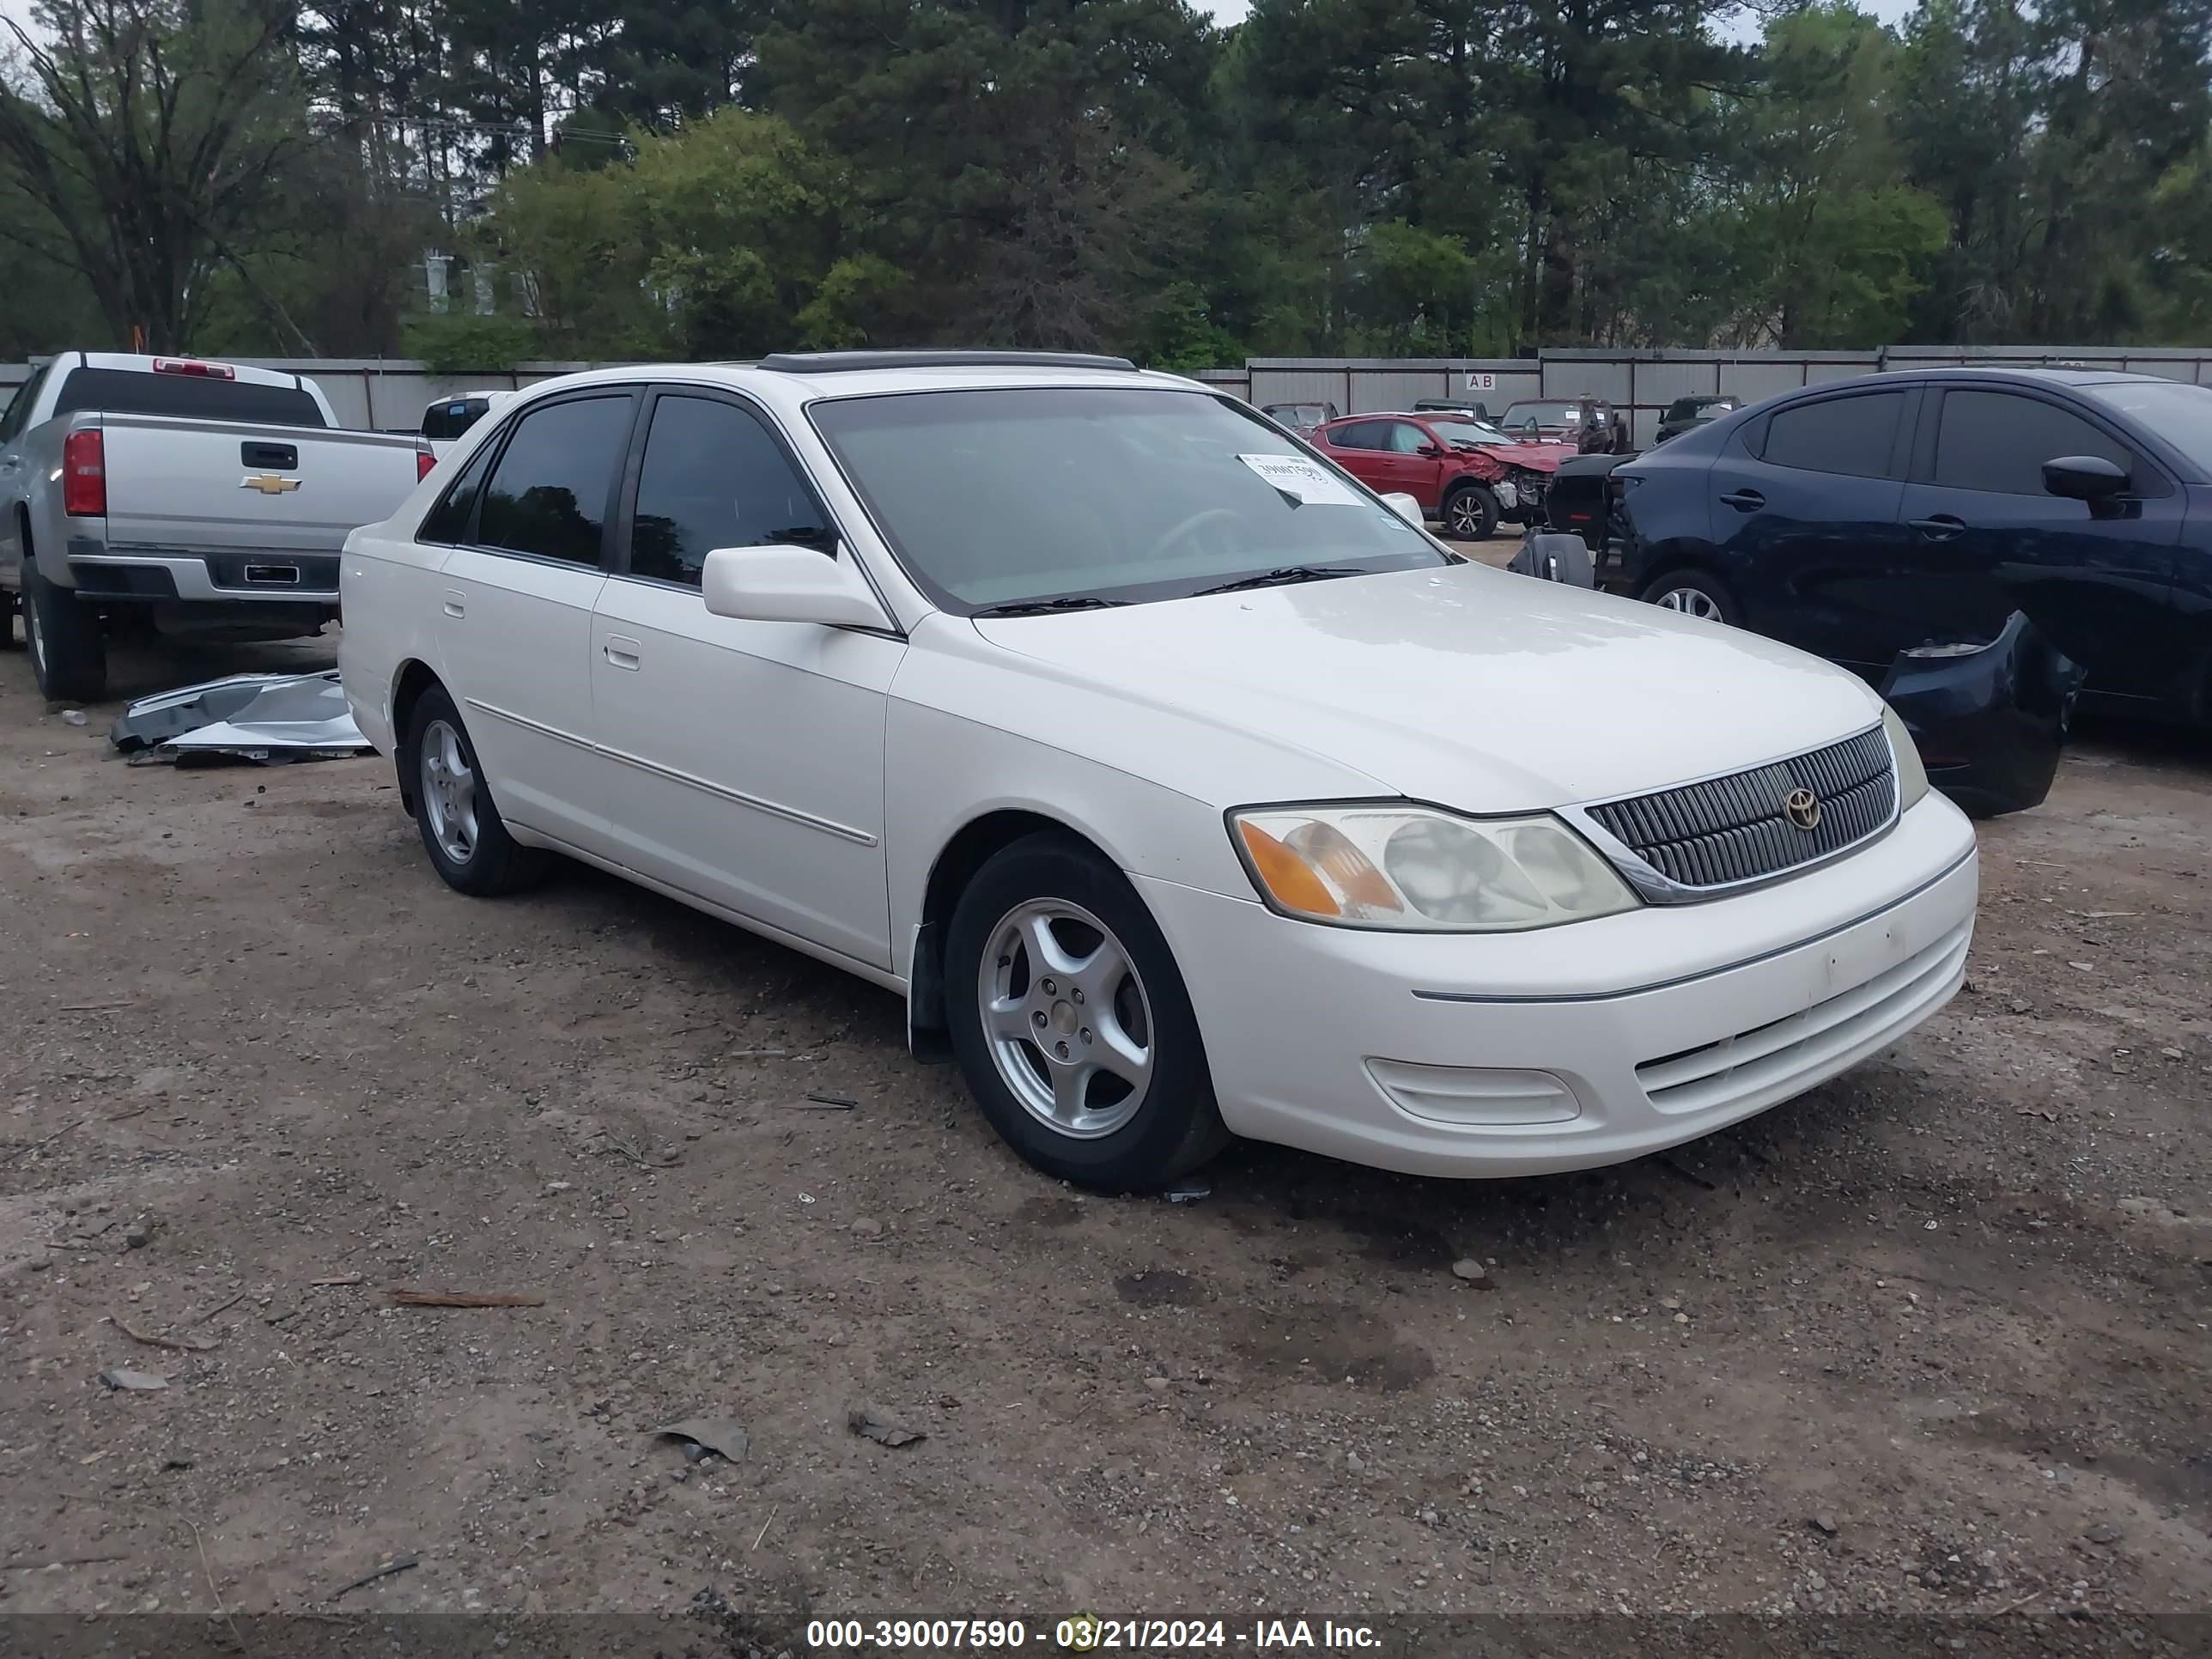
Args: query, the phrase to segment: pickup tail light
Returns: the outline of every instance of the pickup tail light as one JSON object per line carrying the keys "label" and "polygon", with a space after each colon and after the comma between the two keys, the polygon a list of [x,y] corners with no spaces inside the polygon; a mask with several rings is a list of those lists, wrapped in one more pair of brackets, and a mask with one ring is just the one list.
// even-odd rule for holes
{"label": "pickup tail light", "polygon": [[103,436],[98,428],[73,431],[65,437],[63,455],[63,492],[64,514],[75,517],[104,517],[107,511]]}
{"label": "pickup tail light", "polygon": [[156,358],[151,366],[154,373],[226,380],[235,380],[235,370],[231,366],[194,360]]}
{"label": "pickup tail light", "polygon": [[417,451],[417,477],[418,483],[428,477],[434,468],[437,457],[428,450]]}

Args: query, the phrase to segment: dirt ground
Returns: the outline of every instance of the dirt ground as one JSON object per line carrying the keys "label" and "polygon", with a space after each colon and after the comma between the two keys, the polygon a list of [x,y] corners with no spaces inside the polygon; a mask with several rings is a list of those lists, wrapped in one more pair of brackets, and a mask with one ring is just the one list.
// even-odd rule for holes
{"label": "dirt ground", "polygon": [[[584,872],[513,902],[468,902],[435,881],[380,761],[216,770],[127,767],[107,750],[109,705],[77,726],[37,698],[20,654],[0,659],[0,1612],[682,1609],[704,1589],[766,1617],[1119,1614],[1899,1610],[2014,1619],[2212,1610],[2212,746],[2122,730],[2089,732],[2043,809],[1984,827],[1985,901],[1966,994],[1904,1045],[1802,1099],[1674,1155],[1586,1176],[1478,1186],[1383,1176],[1260,1146],[1233,1148],[1194,1204],[1091,1199],[1030,1172],[991,1135],[951,1073],[910,1063],[892,997],[660,899]],[[314,660],[313,647],[127,664],[133,694],[236,666]],[[743,1422],[743,1460],[690,1464],[654,1427],[704,1416]],[[528,1293],[543,1306],[456,1310],[389,1305],[394,1285]],[[927,1437],[895,1449],[850,1431],[855,1407]],[[161,1392],[112,1391],[95,1378],[115,1366],[165,1377]],[[332,1600],[342,1586],[400,1555],[417,1564]]]}

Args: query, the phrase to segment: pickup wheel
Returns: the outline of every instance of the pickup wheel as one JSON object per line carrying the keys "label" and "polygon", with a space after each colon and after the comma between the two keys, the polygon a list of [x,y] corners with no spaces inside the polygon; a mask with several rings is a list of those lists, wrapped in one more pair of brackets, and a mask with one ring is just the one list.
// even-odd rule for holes
{"label": "pickup wheel", "polygon": [[1482,484],[1470,482],[1456,486],[1444,497],[1441,514],[1445,536],[1458,540],[1486,540],[1494,533],[1501,514],[1498,501],[1492,491]]}
{"label": "pickup wheel", "polygon": [[473,746],[452,700],[442,688],[434,687],[422,695],[414,711],[401,762],[412,773],[416,802],[416,821],[426,851],[441,878],[456,890],[472,896],[495,896],[520,890],[542,879],[550,862],[544,850],[521,846],[507,830],[480,769]]}
{"label": "pickup wheel", "polygon": [[107,683],[106,648],[101,618],[94,608],[45,579],[35,563],[27,560],[23,567],[22,611],[26,641],[37,684],[43,696],[52,702],[92,702],[105,697]]}
{"label": "pickup wheel", "polygon": [[1153,1191],[1212,1158],[1230,1139],[1216,1103],[1197,1019],[1167,942],[1128,881],[1084,842],[1049,832],[1025,838],[996,854],[974,877],[954,909],[945,945],[945,988],[952,1046],[969,1087],[994,1128],[1029,1162],[1049,1176],[1109,1191]]}

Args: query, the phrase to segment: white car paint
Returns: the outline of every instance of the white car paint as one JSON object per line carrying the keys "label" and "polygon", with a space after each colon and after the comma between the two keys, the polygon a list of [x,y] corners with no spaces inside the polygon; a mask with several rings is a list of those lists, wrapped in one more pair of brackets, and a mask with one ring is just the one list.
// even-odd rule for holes
{"label": "white car paint", "polygon": [[[1679,1144],[1802,1092],[1901,1036],[1956,991],[1973,924],[1978,869],[1972,827],[1933,793],[1843,857],[1747,891],[1520,933],[1401,933],[1320,926],[1264,904],[1231,841],[1224,814],[1250,804],[1410,798],[1474,816],[1560,810],[1745,769],[1867,732],[1883,711],[1856,678],[1782,646],[1665,611],[1467,564],[1054,615],[975,619],[933,605],[901,564],[807,416],[816,401],[927,388],[1149,386],[1210,396],[1174,378],[1061,368],[879,368],[830,374],[697,367],[599,371],[533,387],[478,424],[396,516],[350,538],[344,563],[344,684],[362,732],[390,755],[402,676],[427,670],[456,693],[485,777],[518,841],[564,850],[906,994],[918,988],[917,941],[933,870],[954,836],[989,812],[1018,810],[1066,825],[1127,875],[1161,929],[1189,990],[1224,1121],[1234,1132],[1395,1170],[1477,1177],[1583,1168]],[[770,419],[810,478],[883,613],[876,629],[710,616],[696,591],[417,542],[415,529],[474,450],[541,398],[586,384],[708,386],[741,392]]]}

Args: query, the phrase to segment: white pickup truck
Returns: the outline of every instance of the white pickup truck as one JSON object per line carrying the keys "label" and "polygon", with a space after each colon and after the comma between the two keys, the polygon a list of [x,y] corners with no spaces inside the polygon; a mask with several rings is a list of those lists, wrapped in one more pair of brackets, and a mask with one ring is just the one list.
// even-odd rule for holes
{"label": "white pickup truck", "polygon": [[338,429],[329,402],[313,381],[287,373],[184,359],[69,351],[52,360],[19,390],[0,422],[0,643],[14,644],[11,611],[20,610],[39,687],[49,699],[91,702],[105,695],[109,631],[135,624],[169,633],[262,641],[312,635],[338,616],[338,551],[355,526],[386,519],[434,464],[428,443],[417,437]]}

